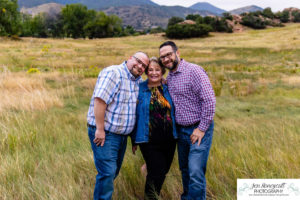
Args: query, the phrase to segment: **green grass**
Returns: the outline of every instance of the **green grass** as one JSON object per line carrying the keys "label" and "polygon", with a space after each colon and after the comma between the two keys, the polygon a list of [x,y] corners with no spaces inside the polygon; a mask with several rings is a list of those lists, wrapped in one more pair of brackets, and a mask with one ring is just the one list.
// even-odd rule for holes
{"label": "green grass", "polygon": [[[29,94],[41,88],[49,92],[49,98],[57,97],[61,104],[51,104],[44,106],[36,105],[32,107],[12,106],[1,107],[7,102],[0,98],[0,199],[92,199],[96,172],[86,128],[86,115],[97,75],[104,66],[120,63],[136,51],[143,50],[151,56],[157,56],[159,44],[166,39],[159,35],[149,35],[134,37],[88,40],[78,40],[66,39],[62,40],[25,38],[18,42],[0,38],[0,93],[9,95],[18,90],[18,98],[12,95],[11,102],[18,104],[24,93]],[[300,178],[300,158],[299,154],[300,134],[300,50],[299,25],[295,24],[286,27],[232,34],[213,34],[212,37],[177,41],[182,57],[188,61],[200,64],[207,70],[217,95],[214,136],[207,169],[207,191],[208,199],[228,200],[236,199],[236,178]],[[128,140],[128,147],[120,174],[116,180],[113,199],[143,199],[145,178],[141,173],[140,168],[144,162],[139,150],[136,155],[132,155],[130,140]],[[176,155],[162,190],[161,199],[178,199],[182,191],[181,178]],[[36,66],[41,74],[28,74],[27,70]],[[7,82],[6,76],[17,83]],[[30,87],[22,84],[32,84]],[[47,104],[46,100],[39,102]]]}

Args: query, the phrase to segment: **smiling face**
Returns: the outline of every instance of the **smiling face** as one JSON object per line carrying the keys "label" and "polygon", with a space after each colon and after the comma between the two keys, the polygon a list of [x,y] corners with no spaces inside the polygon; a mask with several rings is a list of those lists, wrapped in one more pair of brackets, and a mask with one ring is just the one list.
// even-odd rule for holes
{"label": "smiling face", "polygon": [[133,76],[137,78],[138,77],[142,75],[145,70],[145,69],[149,63],[149,59],[144,53],[138,52],[129,58],[127,62],[127,66],[130,72]]}
{"label": "smiling face", "polygon": [[154,85],[158,85],[161,83],[163,72],[162,74],[162,69],[159,65],[159,64],[155,62],[151,62],[149,65],[147,73],[148,81],[149,84]]}
{"label": "smiling face", "polygon": [[176,71],[179,61],[179,53],[177,50],[175,53],[172,47],[173,46],[167,45],[169,46],[164,46],[159,50],[160,56],[160,60],[163,65],[167,68],[172,71]]}

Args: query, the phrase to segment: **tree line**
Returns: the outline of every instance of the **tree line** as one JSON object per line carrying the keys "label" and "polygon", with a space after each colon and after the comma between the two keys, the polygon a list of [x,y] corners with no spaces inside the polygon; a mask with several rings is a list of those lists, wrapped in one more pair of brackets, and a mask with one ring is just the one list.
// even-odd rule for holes
{"label": "tree line", "polygon": [[[226,32],[231,33],[232,31],[232,27],[230,27],[226,21],[227,17],[225,13],[223,17],[213,17],[209,16],[203,17],[198,14],[190,14],[185,17],[185,19],[178,17],[173,17],[169,19],[168,24],[166,31],[167,38],[168,37],[173,38],[182,38],[201,37],[206,36],[211,32]],[[188,20],[192,21],[192,24],[186,21],[184,20]]]}
{"label": "tree line", "polygon": [[[184,18],[177,17],[173,17],[169,19],[168,24],[166,31],[167,37],[174,38],[183,38],[200,37],[207,36],[211,32],[225,32],[229,33],[233,32],[233,26],[230,24],[237,24],[239,23],[245,26],[256,29],[263,29],[269,26],[284,26],[283,23],[290,22],[300,22],[300,9],[286,9],[281,12],[280,11],[275,13],[272,12],[271,8],[265,8],[265,10],[246,13],[242,13],[240,21],[236,20],[230,13],[223,13],[222,17],[209,16],[203,17],[197,14],[195,15],[192,14],[188,15]],[[189,23],[185,20],[191,20],[193,23]],[[233,23],[228,23],[231,21]]]}
{"label": "tree line", "polygon": [[53,37],[90,38],[116,37],[130,35],[135,35],[140,34],[135,31],[133,27],[129,26],[125,27],[122,26],[122,19],[115,15],[106,15],[104,12],[86,9],[88,8],[81,4],[70,4],[63,7],[60,13],[54,16],[50,16],[47,14],[43,13],[33,16],[19,12],[17,0],[0,0],[0,36],[5,36],[38,37]]}
{"label": "tree line", "polygon": [[160,27],[153,29],[148,29],[138,33],[132,26],[123,27],[122,23],[122,19],[115,15],[108,15],[100,11],[90,10],[85,6],[81,4],[70,4],[65,6],[57,15],[53,16],[43,13],[34,16],[18,12],[18,0],[0,0],[0,36],[42,37],[48,37],[61,38],[65,37],[78,38],[93,38],[116,37],[152,33],[165,32],[167,37],[172,38],[186,38],[207,36],[211,32],[225,32],[229,33],[233,32],[233,28],[228,21],[231,21],[235,24],[239,23],[245,26],[257,29],[262,29],[268,26],[283,26],[282,23],[291,22],[300,22],[300,10],[285,10],[281,12],[273,13],[271,8],[267,8],[262,11],[259,11],[241,14],[241,21],[237,22],[230,13],[223,13],[222,17],[207,16],[203,17],[197,14],[188,14],[185,18],[173,17],[169,19],[166,31]]}
{"label": "tree line", "polygon": [[241,24],[256,29],[263,29],[267,27],[268,26],[285,26],[281,23],[293,22],[295,23],[300,22],[300,10],[290,10],[286,9],[281,12],[280,11],[275,13],[272,12],[271,8],[266,8],[262,11],[259,11],[247,13],[243,13],[241,14],[242,18],[242,20]]}

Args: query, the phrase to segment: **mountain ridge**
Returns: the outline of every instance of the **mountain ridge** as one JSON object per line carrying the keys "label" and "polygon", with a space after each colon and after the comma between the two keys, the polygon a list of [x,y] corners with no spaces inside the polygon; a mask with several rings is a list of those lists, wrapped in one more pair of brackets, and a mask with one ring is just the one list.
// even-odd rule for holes
{"label": "mountain ridge", "polygon": [[40,13],[46,13],[50,16],[54,16],[60,13],[61,10],[64,5],[55,3],[48,3],[44,4],[30,8],[21,7],[20,12],[32,15],[33,16],[34,16]]}
{"label": "mountain ridge", "polygon": [[197,3],[196,3],[189,7],[189,8],[197,10],[204,10],[209,11],[213,13],[215,13],[219,15],[220,15],[225,12],[227,12],[226,10],[222,9],[219,8],[207,2],[199,2]]}
{"label": "mountain ridge", "polygon": [[67,4],[80,3],[87,6],[89,9],[93,9],[98,10],[108,8],[112,6],[123,6],[142,5],[159,5],[149,0],[96,0],[47,0],[19,0],[18,3],[20,8],[29,8],[41,5],[47,3],[55,3],[65,5]]}
{"label": "mountain ridge", "polygon": [[[223,10],[216,7],[211,4],[204,2],[199,2],[189,7],[175,6],[161,6],[156,4],[152,5],[142,4],[144,5],[139,5],[113,6],[100,8],[95,10],[100,10],[104,12],[109,15],[116,15],[122,19],[124,27],[125,26],[129,25],[133,27],[137,30],[142,30],[150,28],[159,27],[166,28],[169,19],[174,16],[184,18],[189,14],[198,14],[202,16],[220,16]],[[47,13],[51,16],[55,16],[60,11],[64,4],[51,3],[47,3],[34,7],[28,8],[22,7],[21,12],[30,14],[35,15],[41,12]],[[123,0],[101,0],[99,1],[114,2],[130,2],[134,4],[135,2],[139,1],[139,3],[150,3],[153,1],[147,0]],[[262,8],[255,6],[247,6],[239,9],[235,9],[233,14],[237,11],[241,13],[244,12],[248,12],[252,9],[256,10],[258,9],[262,10]],[[49,1],[59,1],[65,3],[69,2],[72,0],[42,0],[38,2]],[[96,1],[94,0],[73,0],[72,3],[82,1],[80,2]],[[208,11],[203,9],[213,10],[216,8],[220,10],[214,12]],[[34,1],[32,0],[20,0],[20,3],[28,1]],[[190,7],[195,7],[196,4],[197,9],[193,9]]]}
{"label": "mountain ridge", "polygon": [[260,7],[255,5],[251,5],[249,6],[242,7],[235,9],[234,9],[230,11],[229,12],[229,13],[239,15],[246,12],[250,12],[261,11],[264,9]]}
{"label": "mountain ridge", "polygon": [[106,14],[113,14],[118,16],[123,19],[123,24],[132,26],[138,30],[141,30],[146,28],[159,27],[166,28],[169,18],[173,17],[173,16],[185,18],[186,15],[191,14],[198,14],[204,16],[213,15],[215,14],[207,11],[200,11],[180,6],[158,6],[145,5],[141,6],[131,6],[113,7],[103,10]]}

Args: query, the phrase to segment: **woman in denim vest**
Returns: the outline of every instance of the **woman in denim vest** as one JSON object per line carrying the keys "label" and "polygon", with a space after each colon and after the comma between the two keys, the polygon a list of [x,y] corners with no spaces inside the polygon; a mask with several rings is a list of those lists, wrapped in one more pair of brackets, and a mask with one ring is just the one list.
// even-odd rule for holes
{"label": "woman in denim vest", "polygon": [[165,68],[159,65],[157,58],[154,57],[150,59],[149,65],[145,71],[148,79],[139,85],[139,91],[137,109],[137,126],[132,138],[135,145],[132,147],[134,152],[138,144],[139,146],[147,167],[147,174],[145,188],[145,199],[158,199],[162,185],[169,170],[173,159],[176,146],[176,141],[177,135],[175,125],[175,121],[174,106],[166,85],[162,83],[162,77],[165,72]]}

